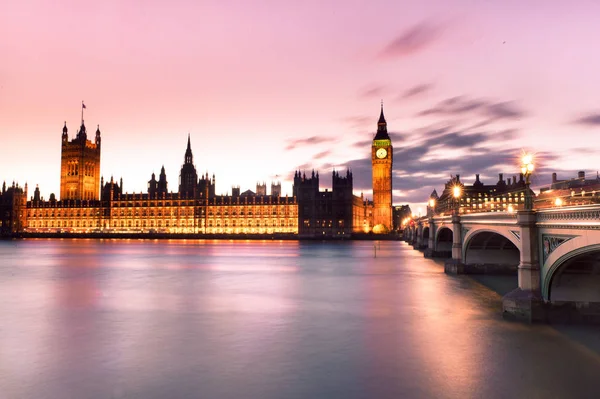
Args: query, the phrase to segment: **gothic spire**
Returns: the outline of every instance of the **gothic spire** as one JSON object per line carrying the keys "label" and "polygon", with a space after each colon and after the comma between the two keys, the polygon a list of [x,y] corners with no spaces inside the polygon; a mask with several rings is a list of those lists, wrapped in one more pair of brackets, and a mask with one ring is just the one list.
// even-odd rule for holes
{"label": "gothic spire", "polygon": [[383,107],[383,99],[381,102],[381,109],[380,116],[378,121],[378,125],[381,124],[386,124],[386,121],[384,116]]}
{"label": "gothic spire", "polygon": [[188,132],[187,150],[186,148],[185,157],[185,163],[188,164],[192,164],[193,162],[193,157],[191,147],[190,135]]}
{"label": "gothic spire", "polygon": [[375,140],[391,140],[388,134],[387,129],[387,123],[384,116],[383,105],[383,100],[381,103],[381,109],[380,116],[378,122],[377,134],[376,135],[374,139]]}

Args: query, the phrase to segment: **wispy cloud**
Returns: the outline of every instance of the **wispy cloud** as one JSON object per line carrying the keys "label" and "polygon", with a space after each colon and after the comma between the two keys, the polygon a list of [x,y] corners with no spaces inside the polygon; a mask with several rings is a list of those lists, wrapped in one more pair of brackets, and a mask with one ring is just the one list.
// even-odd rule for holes
{"label": "wispy cloud", "polygon": [[407,99],[417,97],[422,95],[432,90],[434,86],[431,84],[419,84],[408,89],[402,93],[399,97],[399,99]]}
{"label": "wispy cloud", "polygon": [[573,123],[580,125],[589,126],[591,127],[596,126],[600,126],[600,112],[597,112],[593,113],[589,113],[574,120]]}
{"label": "wispy cloud", "polygon": [[297,139],[288,141],[286,148],[286,150],[291,150],[297,147],[313,145],[326,143],[334,141],[333,138],[318,136],[313,136],[303,139]]}
{"label": "wispy cloud", "polygon": [[358,96],[361,98],[379,98],[383,97],[385,92],[386,92],[386,87],[382,85],[372,85],[359,90]]}
{"label": "wispy cloud", "polygon": [[470,98],[466,96],[455,96],[439,102],[436,106],[424,110],[418,113],[418,116],[450,116],[466,114],[475,114],[488,119],[486,123],[494,120],[505,119],[519,119],[527,116],[527,112],[521,108],[513,101],[495,102],[485,99]]}
{"label": "wispy cloud", "polygon": [[318,160],[326,157],[331,154],[331,151],[327,150],[325,151],[323,151],[316,154],[311,158],[314,160]]}
{"label": "wispy cloud", "polygon": [[392,40],[380,53],[380,58],[399,58],[414,54],[430,46],[442,36],[444,30],[442,26],[430,22],[424,21],[409,28]]}
{"label": "wispy cloud", "polygon": [[372,117],[364,116],[353,116],[342,118],[342,122],[346,123],[352,128],[359,129],[364,128],[369,125],[375,125],[377,121],[377,115]]}

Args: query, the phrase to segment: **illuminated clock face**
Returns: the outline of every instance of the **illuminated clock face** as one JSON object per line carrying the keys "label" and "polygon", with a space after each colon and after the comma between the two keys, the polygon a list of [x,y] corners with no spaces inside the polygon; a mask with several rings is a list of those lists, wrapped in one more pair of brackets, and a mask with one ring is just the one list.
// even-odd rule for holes
{"label": "illuminated clock face", "polygon": [[382,148],[379,148],[376,152],[376,154],[377,158],[381,159],[386,157],[387,156],[387,152],[386,149]]}

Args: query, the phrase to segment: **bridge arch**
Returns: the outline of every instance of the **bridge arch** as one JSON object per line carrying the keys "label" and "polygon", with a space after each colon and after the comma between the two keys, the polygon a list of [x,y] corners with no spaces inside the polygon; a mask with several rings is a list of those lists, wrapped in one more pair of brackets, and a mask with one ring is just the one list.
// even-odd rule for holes
{"label": "bridge arch", "polygon": [[463,240],[463,260],[465,264],[482,264],[507,266],[509,270],[516,271],[520,261],[520,242],[514,235],[507,231],[484,228],[476,228],[468,231]]}
{"label": "bridge arch", "polygon": [[451,256],[452,250],[453,236],[453,232],[450,225],[443,225],[436,229],[435,234],[435,248],[436,252],[441,253],[445,253],[449,256]]}
{"label": "bridge arch", "polygon": [[[582,302],[600,302],[600,244],[597,239],[592,241],[588,236],[580,236],[567,239],[548,255],[542,269],[542,294],[544,299],[553,302],[559,301]],[[544,248],[544,240],[541,247],[547,252],[549,248]]]}

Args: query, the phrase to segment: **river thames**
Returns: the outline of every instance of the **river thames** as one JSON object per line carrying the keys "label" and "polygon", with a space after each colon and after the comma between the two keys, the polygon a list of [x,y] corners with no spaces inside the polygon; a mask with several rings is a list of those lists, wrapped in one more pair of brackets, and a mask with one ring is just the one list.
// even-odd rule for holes
{"label": "river thames", "polygon": [[600,391],[600,331],[599,327],[528,325],[505,321],[501,318],[501,292],[516,286],[516,276],[479,279],[444,275],[442,263],[429,260],[403,242],[191,241],[91,240],[25,240],[0,242],[0,398],[33,398],[471,398],[597,398]]}

